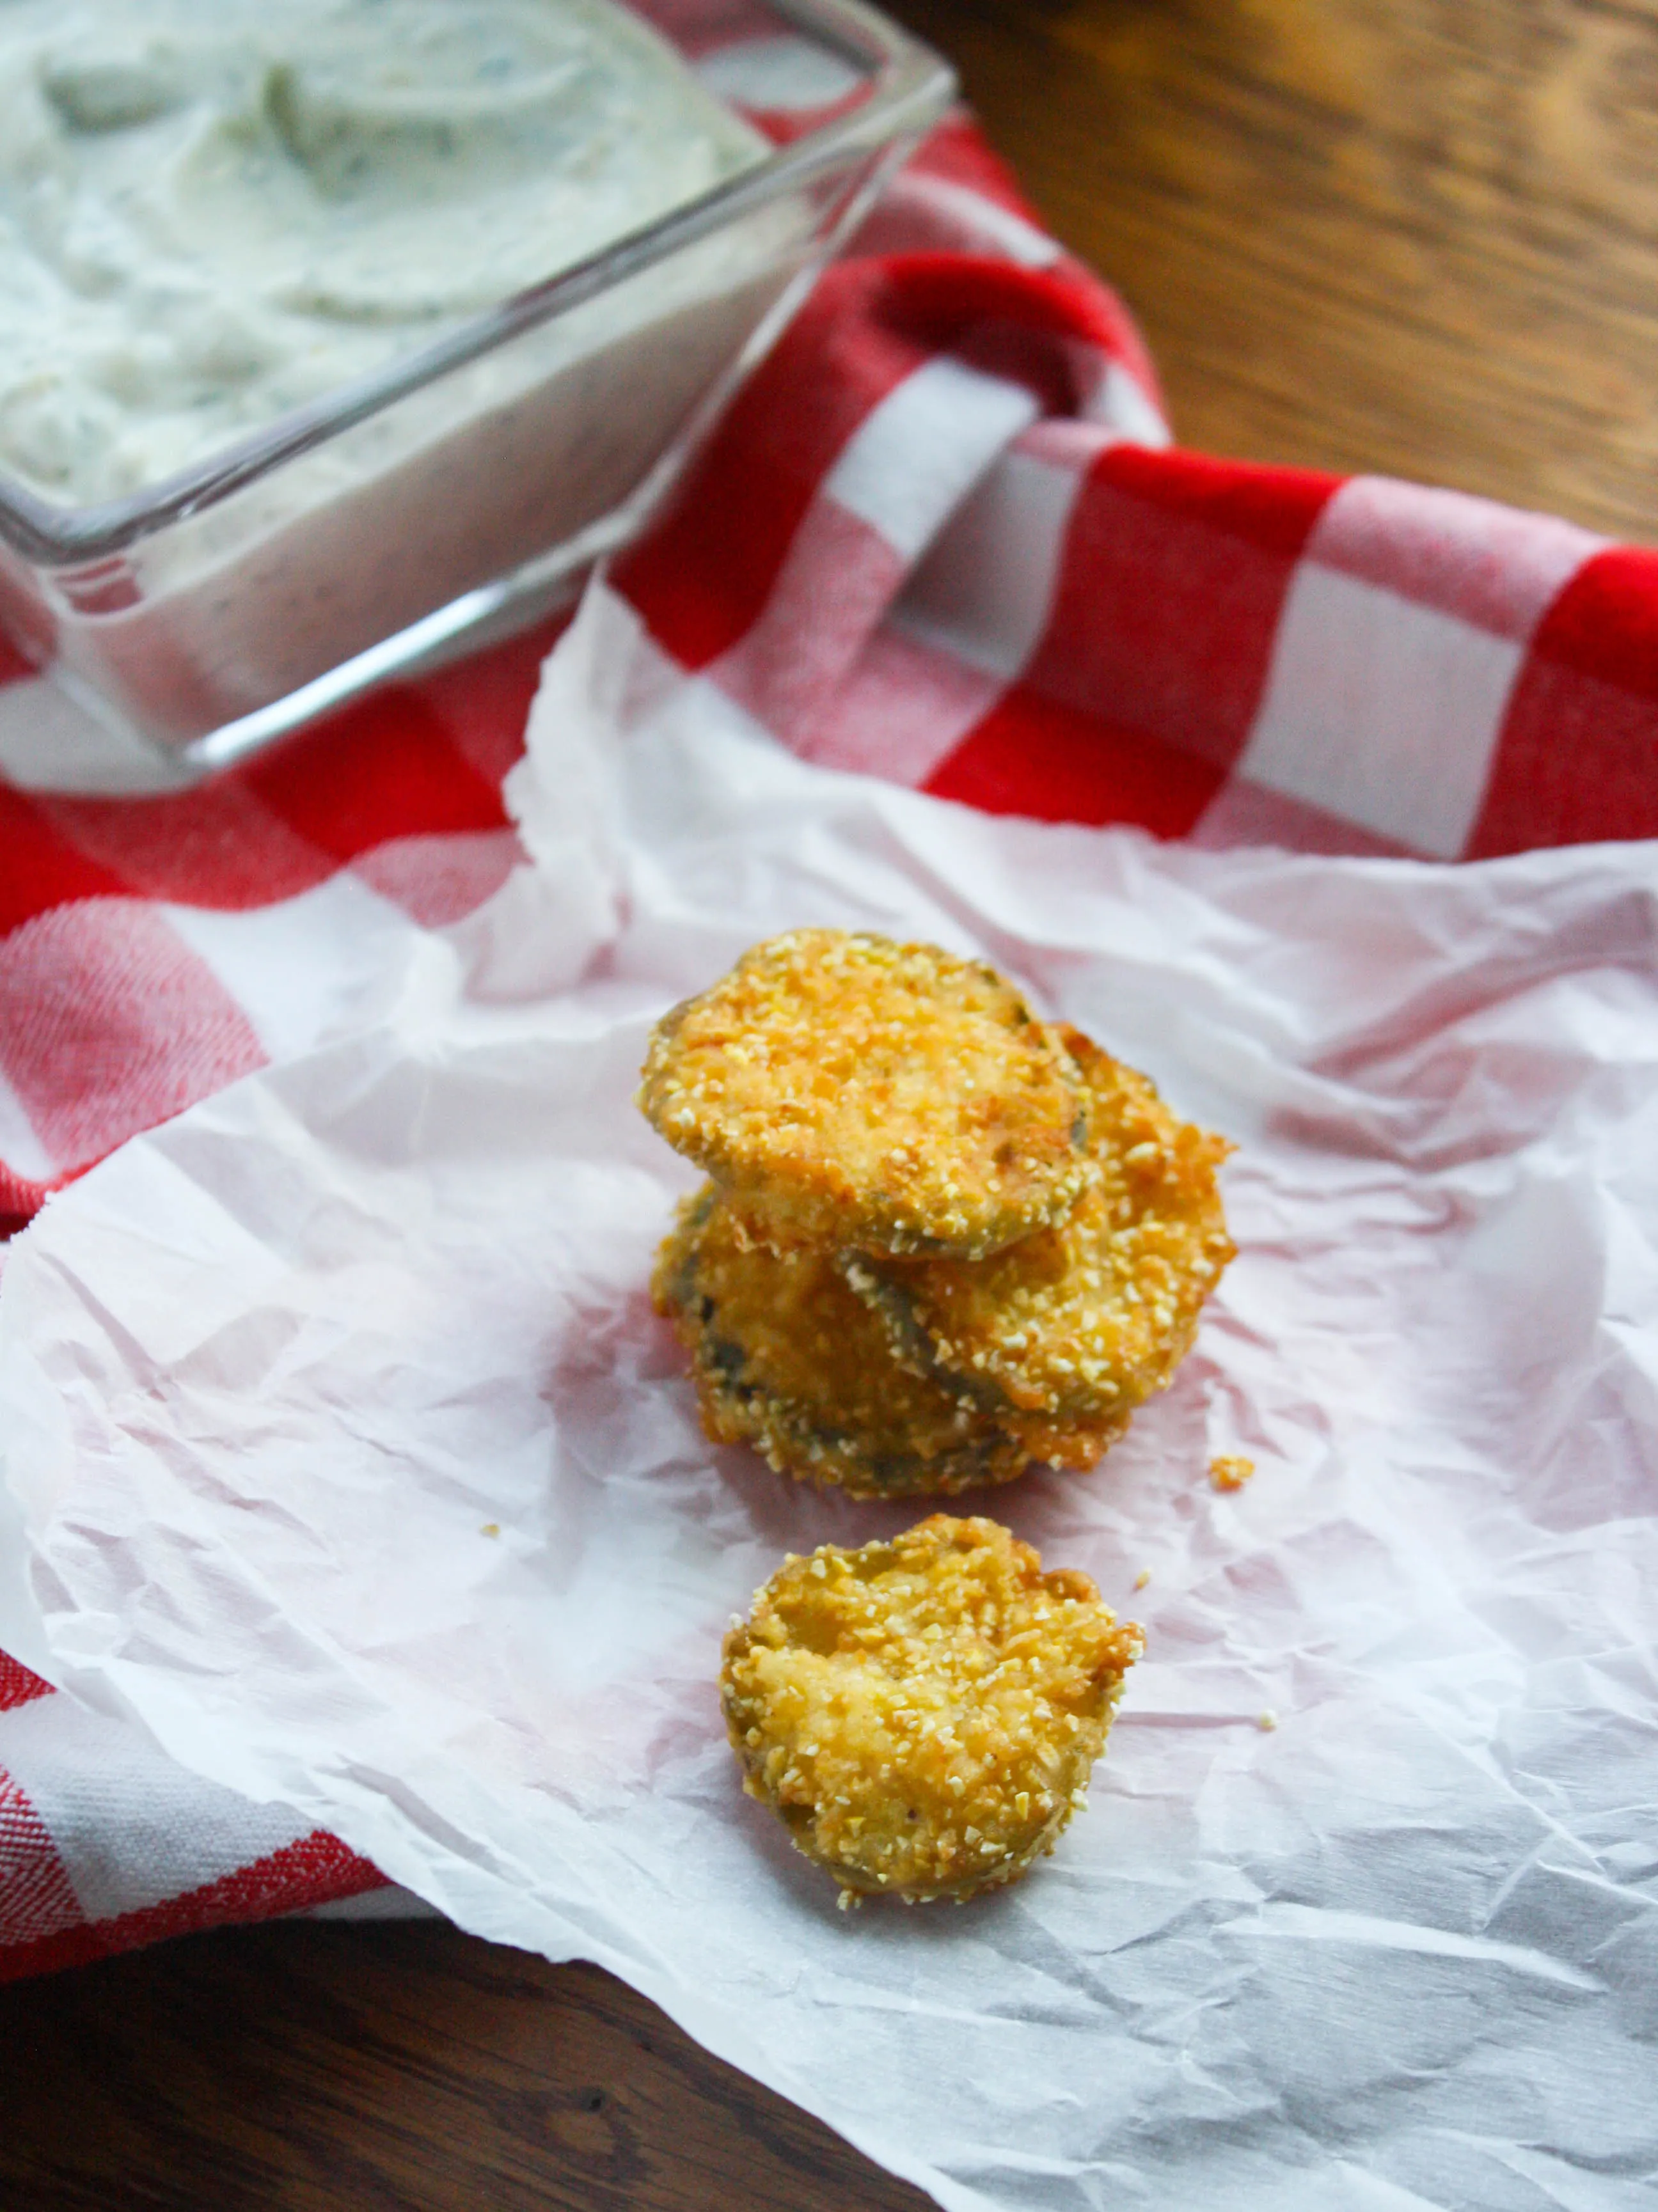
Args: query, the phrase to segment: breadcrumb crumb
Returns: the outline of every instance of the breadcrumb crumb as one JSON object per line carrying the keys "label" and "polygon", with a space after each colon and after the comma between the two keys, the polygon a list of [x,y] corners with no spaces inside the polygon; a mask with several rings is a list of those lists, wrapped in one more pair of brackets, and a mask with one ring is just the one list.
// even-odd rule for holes
{"label": "breadcrumb crumb", "polygon": [[1209,1471],[1212,1486],[1217,1492],[1234,1492],[1241,1489],[1255,1473],[1255,1463],[1247,1457],[1222,1455],[1210,1460]]}

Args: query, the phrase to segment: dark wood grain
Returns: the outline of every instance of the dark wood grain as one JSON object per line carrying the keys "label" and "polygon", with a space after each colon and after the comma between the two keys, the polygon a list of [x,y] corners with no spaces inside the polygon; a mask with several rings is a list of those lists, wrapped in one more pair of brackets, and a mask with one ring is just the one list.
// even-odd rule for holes
{"label": "dark wood grain", "polygon": [[1564,514],[1613,534],[1648,541],[1658,533],[1658,6],[1617,0],[894,0],[892,12],[951,54],[990,129],[1054,232],[1118,284],[1152,341],[1182,442],[1230,455],[1421,477]]}
{"label": "dark wood grain", "polygon": [[564,1967],[467,1938],[438,1923],[364,1927],[290,1923],[204,1936],[0,1992],[0,2075],[6,2100],[0,2130],[0,2203],[10,2212],[923,2212],[923,2197],[874,2168],[825,2128],[702,2051],[646,2002],[594,1967]]}
{"label": "dark wood grain", "polygon": [[[895,12],[946,50],[1052,228],[1119,283],[1151,337],[1182,439],[1220,453],[1417,476],[1557,512],[1639,540],[1658,530],[1658,7],[1594,0],[895,0]],[[436,1928],[286,1927],[217,1935],[0,1993],[6,2107],[0,2131],[0,2203],[9,2212],[119,2212],[127,2206],[297,2212],[911,2212],[923,2202],[814,2124],[699,2051],[646,2003],[591,1969],[557,1969]]]}

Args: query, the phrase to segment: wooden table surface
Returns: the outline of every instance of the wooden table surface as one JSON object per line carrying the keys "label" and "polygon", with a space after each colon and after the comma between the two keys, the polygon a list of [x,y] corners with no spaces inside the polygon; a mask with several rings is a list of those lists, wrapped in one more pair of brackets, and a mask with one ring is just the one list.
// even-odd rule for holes
{"label": "wooden table surface", "polygon": [[[1649,540],[1658,456],[1658,0],[898,0],[893,11],[947,52],[1051,229],[1118,283],[1152,340],[1182,442],[1227,454],[1423,477]],[[143,2207],[306,2212],[896,2212],[923,2203],[814,2124],[699,2051],[650,2007],[594,1969],[552,1967],[430,1923],[361,1928],[294,1923],[210,1936],[0,1992],[0,2201],[12,2212]]]}

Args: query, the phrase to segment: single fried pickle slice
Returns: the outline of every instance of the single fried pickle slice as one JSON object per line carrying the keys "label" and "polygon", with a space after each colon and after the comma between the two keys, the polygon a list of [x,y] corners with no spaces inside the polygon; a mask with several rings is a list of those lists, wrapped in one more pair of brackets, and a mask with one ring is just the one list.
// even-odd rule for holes
{"label": "single fried pickle slice", "polygon": [[652,1295],[690,1352],[704,1426],[713,1441],[755,1446],[778,1471],[863,1496],[945,1494],[1015,1480],[1034,1459],[1071,1469],[1091,1466],[1120,1428],[1121,1423],[1068,1424],[1015,1414],[993,1419],[960,1389],[908,1371],[894,1358],[880,1321],[850,1290],[831,1254],[801,1246],[780,1254],[753,1239],[741,1216],[711,1183],[686,1202],[656,1261]]}
{"label": "single fried pickle slice", "polygon": [[850,1551],[826,1544],[808,1558],[791,1556],[755,1596],[752,1613],[725,1638],[720,1686],[728,1734],[745,1771],[745,1789],[780,1814],[797,1849],[835,1876],[845,1905],[869,1893],[919,1901],[968,1896],[1017,1880],[1079,1810],[1143,1634],[1135,1623],[1118,1624],[1088,1576],[1070,1570],[1043,1573],[1039,1554],[992,1520],[935,1515],[894,1540]]}
{"label": "single fried pickle slice", "polygon": [[850,1256],[844,1262],[850,1284],[882,1322],[901,1363],[946,1389],[964,1389],[991,1412],[1020,1411],[1064,1421],[1127,1416],[1151,1394],[1166,1387],[1193,1339],[1203,1304],[1233,1255],[1216,1173],[1232,1148],[1224,1139],[1175,1119],[1146,1077],[1117,1061],[1077,1030],[1061,1033],[1090,1091],[1089,1146],[1101,1177],[1064,1219],[978,1263]]}
{"label": "single fried pickle slice", "polygon": [[1086,1089],[1059,1038],[995,970],[932,947],[830,929],[802,929],[753,946],[713,988],[672,1010],[655,1030],[637,1102],[660,1134],[724,1184],[740,1191],[750,1224],[778,1248],[799,1243],[980,1257],[1065,1214],[1095,1176],[1087,1149]]}

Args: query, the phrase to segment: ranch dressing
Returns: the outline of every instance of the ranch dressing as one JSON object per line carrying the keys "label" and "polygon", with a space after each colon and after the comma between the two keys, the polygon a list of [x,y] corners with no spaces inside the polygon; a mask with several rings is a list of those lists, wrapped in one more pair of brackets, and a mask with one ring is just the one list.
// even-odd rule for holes
{"label": "ranch dressing", "polygon": [[762,157],[765,142],[707,94],[657,35],[607,0],[0,0],[0,468],[55,503],[80,506],[119,498],[155,483],[643,226]]}

